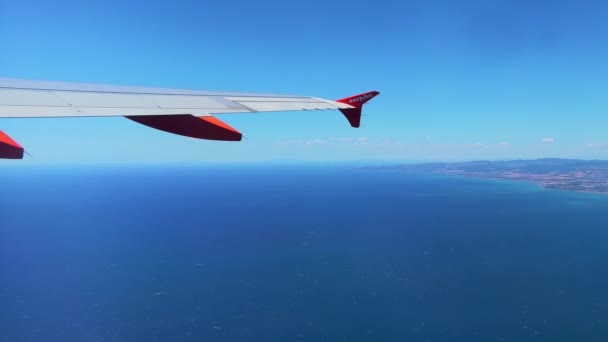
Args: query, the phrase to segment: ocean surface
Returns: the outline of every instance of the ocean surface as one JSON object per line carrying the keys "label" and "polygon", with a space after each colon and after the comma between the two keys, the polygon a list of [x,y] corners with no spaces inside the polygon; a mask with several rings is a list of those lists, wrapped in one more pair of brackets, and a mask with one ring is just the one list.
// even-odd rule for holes
{"label": "ocean surface", "polygon": [[544,190],[531,184],[383,170],[360,170],[345,166],[165,165],[117,166],[3,166],[0,170],[0,341],[257,341],[608,341],[608,196]]}

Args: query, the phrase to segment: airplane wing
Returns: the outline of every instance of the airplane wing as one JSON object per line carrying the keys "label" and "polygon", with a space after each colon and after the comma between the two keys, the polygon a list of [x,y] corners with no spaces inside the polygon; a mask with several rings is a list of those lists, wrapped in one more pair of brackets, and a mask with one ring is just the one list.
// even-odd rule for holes
{"label": "airplane wing", "polygon": [[[360,127],[362,105],[380,93],[373,91],[337,100],[330,100],[307,96],[173,89],[77,83],[70,83],[0,78],[0,118],[38,118],[123,116],[135,122],[170,133],[201,139],[232,141],[240,141],[243,134],[212,115],[217,114],[286,111],[338,110],[347,118],[352,127]],[[0,130],[0,158],[11,159],[23,159],[24,148]]]}

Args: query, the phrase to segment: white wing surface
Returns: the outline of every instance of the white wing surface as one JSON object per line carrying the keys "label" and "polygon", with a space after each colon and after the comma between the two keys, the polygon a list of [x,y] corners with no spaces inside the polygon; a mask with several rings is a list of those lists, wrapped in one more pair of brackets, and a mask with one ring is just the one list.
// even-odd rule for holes
{"label": "white wing surface", "polygon": [[95,116],[128,116],[189,114],[197,116],[228,113],[340,109],[354,108],[353,106],[335,101],[305,96],[207,91],[120,86],[22,80],[0,78],[0,117],[72,117]]}
{"label": "white wing surface", "polygon": [[[0,118],[38,118],[123,116],[144,125],[172,133],[202,139],[238,141],[243,137],[238,131],[212,116],[214,114],[287,111],[339,110],[345,115],[353,127],[359,127],[362,105],[380,93],[374,91],[338,100],[330,100],[308,96],[193,90],[76,83],[0,78]],[[0,136],[0,158],[23,158],[23,148],[2,132]]]}

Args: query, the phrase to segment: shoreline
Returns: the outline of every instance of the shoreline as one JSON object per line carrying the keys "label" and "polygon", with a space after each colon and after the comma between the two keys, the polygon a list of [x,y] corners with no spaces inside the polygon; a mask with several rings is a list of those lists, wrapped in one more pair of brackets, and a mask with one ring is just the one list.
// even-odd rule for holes
{"label": "shoreline", "polygon": [[425,172],[436,174],[461,176],[469,178],[500,180],[532,184],[542,189],[608,196],[608,160],[545,159],[530,160],[482,161],[447,163],[437,163],[394,165],[379,167],[372,167],[367,169]]}
{"label": "shoreline", "polygon": [[604,192],[600,191],[595,191],[583,189],[578,190],[565,188],[548,187],[547,184],[537,181],[531,179],[515,178],[500,177],[484,176],[473,175],[464,173],[458,173],[438,171],[430,171],[430,173],[451,176],[463,177],[471,179],[486,179],[500,181],[511,181],[521,183],[533,184],[544,190],[562,191],[574,193],[590,194],[608,196],[608,191]]}

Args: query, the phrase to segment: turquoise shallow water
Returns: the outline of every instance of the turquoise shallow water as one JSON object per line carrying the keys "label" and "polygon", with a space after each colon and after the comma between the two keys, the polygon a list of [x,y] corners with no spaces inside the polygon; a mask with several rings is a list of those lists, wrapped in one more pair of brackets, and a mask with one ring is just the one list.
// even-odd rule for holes
{"label": "turquoise shallow water", "polygon": [[231,166],[134,166],[6,168],[0,171],[0,341],[433,341],[605,341],[608,337],[608,266],[608,196],[542,190],[530,184],[389,171],[356,170],[343,167],[303,166]]}

